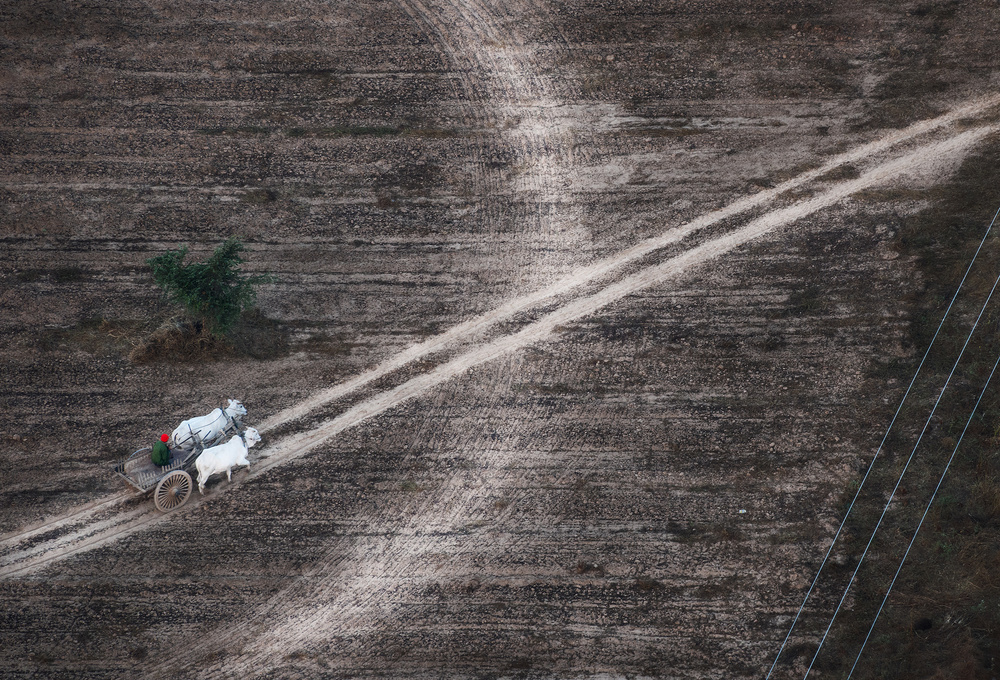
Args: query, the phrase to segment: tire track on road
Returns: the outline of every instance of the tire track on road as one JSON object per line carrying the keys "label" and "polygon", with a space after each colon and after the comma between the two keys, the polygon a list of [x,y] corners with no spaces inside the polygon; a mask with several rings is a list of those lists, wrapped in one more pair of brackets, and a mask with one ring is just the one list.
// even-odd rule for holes
{"label": "tire track on road", "polygon": [[314,395],[264,421],[259,428],[261,432],[296,419],[322,406],[353,393],[403,367],[473,338],[499,323],[618,271],[655,252],[676,244],[698,232],[770,202],[787,192],[800,188],[841,165],[858,162],[951,124],[960,119],[977,115],[1000,103],[999,95],[964,104],[937,118],[923,121],[847,152],[835,156],[815,169],[807,171],[774,187],[743,198],[690,222],[643,241],[621,252],[586,266],[550,285],[528,294],[518,296],[502,306],[457,325],[446,331],[397,354],[369,371]]}
{"label": "tire track on road", "polygon": [[607,286],[596,293],[570,302],[513,334],[503,336],[459,356],[392,389],[366,400],[310,431],[289,436],[279,445],[269,450],[264,463],[258,466],[254,475],[307,453],[338,433],[400,404],[480,365],[533,344],[551,339],[558,328],[587,316],[629,295],[680,275],[692,267],[718,257],[781,226],[787,225],[841,201],[851,195],[917,168],[941,156],[964,150],[996,130],[996,126],[984,126],[923,147],[876,167],[817,196],[771,212],[730,233],[697,246],[660,264],[652,265]]}

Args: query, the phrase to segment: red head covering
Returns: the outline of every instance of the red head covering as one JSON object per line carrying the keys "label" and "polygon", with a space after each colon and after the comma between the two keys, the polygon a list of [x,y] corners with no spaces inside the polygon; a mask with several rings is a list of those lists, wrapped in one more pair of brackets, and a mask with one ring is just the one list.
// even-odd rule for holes
{"label": "red head covering", "polygon": [[162,434],[160,437],[160,441],[165,443],[169,440],[169,436],[166,434]]}

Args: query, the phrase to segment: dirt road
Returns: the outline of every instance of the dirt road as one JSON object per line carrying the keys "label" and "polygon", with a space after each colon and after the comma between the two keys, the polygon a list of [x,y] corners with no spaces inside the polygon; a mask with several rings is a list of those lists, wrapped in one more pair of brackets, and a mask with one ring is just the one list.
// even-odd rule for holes
{"label": "dirt road", "polygon": [[[736,248],[874,186],[950,162],[996,128],[985,125],[922,146],[868,169],[855,180],[843,181],[809,199],[766,213],[732,232],[684,249],[661,263],[650,264],[636,272],[604,285],[596,292],[568,301],[518,330],[474,347],[394,388],[371,396],[342,414],[314,428],[279,440],[253,457],[259,462],[247,477],[251,478],[307,453],[344,431],[422,394],[485,363],[538,343],[558,341],[557,329],[591,315],[622,298],[665,283]],[[466,342],[519,313],[528,312],[541,303],[580,288],[689,237],[729,216],[737,215],[820,177],[845,163],[861,163],[900,144],[987,111],[1000,104],[1000,98],[996,97],[964,105],[934,120],[922,122],[906,130],[840,156],[818,168],[786,182],[779,187],[648,240],[616,256],[590,266],[537,293],[520,298],[393,357],[363,375],[322,392],[271,417],[259,427],[265,433],[353,393],[368,384],[433,353],[447,351],[452,345]],[[146,507],[120,512],[125,495],[117,495],[31,529],[4,536],[0,545],[8,550],[0,563],[0,577],[22,574],[85,550],[90,550],[168,518]],[[462,517],[467,503],[448,501]],[[415,527],[427,524],[430,518],[417,515]],[[57,535],[46,542],[36,542],[38,534]],[[28,550],[18,550],[19,543],[34,542]]]}

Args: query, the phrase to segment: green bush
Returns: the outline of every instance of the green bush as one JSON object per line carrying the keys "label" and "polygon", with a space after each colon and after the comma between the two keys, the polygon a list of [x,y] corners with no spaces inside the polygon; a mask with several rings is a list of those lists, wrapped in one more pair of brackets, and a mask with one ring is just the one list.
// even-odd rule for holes
{"label": "green bush", "polygon": [[271,279],[267,275],[245,276],[238,272],[239,265],[244,261],[240,254],[246,249],[236,237],[231,237],[218,247],[207,261],[199,263],[183,263],[188,251],[186,246],[177,250],[172,250],[146,260],[152,270],[154,281],[162,288],[169,299],[184,306],[191,315],[202,319],[212,332],[223,334],[228,332],[244,312],[252,307],[256,299],[256,286]]}

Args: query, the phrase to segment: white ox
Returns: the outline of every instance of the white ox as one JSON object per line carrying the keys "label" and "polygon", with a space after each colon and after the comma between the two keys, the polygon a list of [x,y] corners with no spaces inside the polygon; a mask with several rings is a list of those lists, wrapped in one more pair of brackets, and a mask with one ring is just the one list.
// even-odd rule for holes
{"label": "white ox", "polygon": [[250,465],[247,457],[248,449],[260,441],[260,436],[257,430],[253,428],[248,428],[242,436],[233,436],[227,443],[205,449],[198,457],[195,462],[198,473],[197,479],[200,493],[204,493],[205,483],[212,474],[226,472],[228,481],[231,481],[231,471],[234,466]]}
{"label": "white ox", "polygon": [[172,447],[190,449],[195,443],[195,434],[201,442],[211,442],[228,428],[233,421],[246,415],[247,411],[240,401],[229,399],[226,409],[216,408],[207,415],[184,420],[173,432],[171,437]]}

